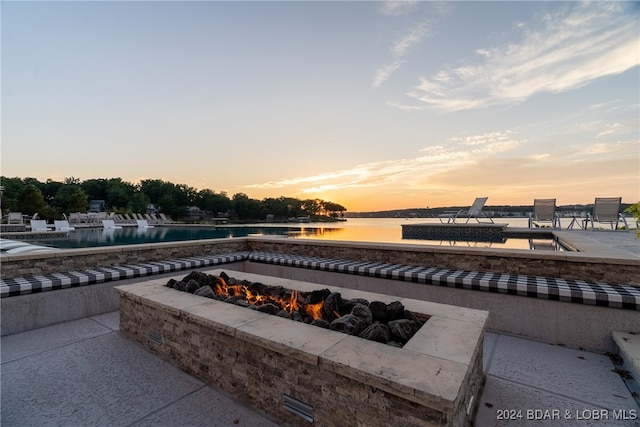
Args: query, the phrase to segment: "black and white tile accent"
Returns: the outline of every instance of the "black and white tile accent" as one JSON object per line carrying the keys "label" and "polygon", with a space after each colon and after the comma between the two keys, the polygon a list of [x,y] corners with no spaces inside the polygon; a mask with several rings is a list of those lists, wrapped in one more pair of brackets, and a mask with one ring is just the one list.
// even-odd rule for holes
{"label": "black and white tile accent", "polygon": [[452,270],[378,262],[373,262],[335,259],[276,253],[243,251],[235,253],[202,257],[194,257],[163,261],[90,269],[78,271],[0,280],[0,294],[2,298],[33,293],[88,285],[105,282],[204,267],[221,265],[248,260],[253,262],[302,268],[419,283],[423,284],[506,294],[583,304],[634,310],[640,310],[640,289],[629,285],[598,283],[547,277],[459,270]]}
{"label": "black and white tile accent", "polygon": [[640,288],[627,285],[615,285],[603,283],[590,283],[580,280],[568,280],[556,278],[499,273],[443,269],[376,262],[354,261],[275,253],[251,252],[249,260],[254,262],[319,270],[427,284],[432,285],[499,293],[575,303],[633,310],[640,310]]}
{"label": "black and white tile accent", "polygon": [[164,261],[89,269],[62,273],[58,273],[0,280],[0,294],[1,298],[34,293],[81,286],[124,279],[148,276],[154,274],[167,273],[189,269],[214,266],[247,260],[249,256],[249,251],[235,253],[197,257],[193,257]]}

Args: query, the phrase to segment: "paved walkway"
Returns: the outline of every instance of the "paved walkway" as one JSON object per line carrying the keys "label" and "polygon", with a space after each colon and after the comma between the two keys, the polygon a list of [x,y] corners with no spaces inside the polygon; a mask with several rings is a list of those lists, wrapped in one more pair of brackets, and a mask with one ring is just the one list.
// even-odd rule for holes
{"label": "paved walkway", "polygon": [[[1,407],[0,422],[2,426],[245,426],[274,426],[279,425],[263,414],[224,393],[181,371],[147,351],[140,345],[121,336],[118,331],[118,313],[114,312],[3,337],[0,343]],[[633,396],[627,385],[638,392],[637,384],[624,381],[608,356],[488,332],[485,336],[484,363],[486,383],[479,401],[475,425],[479,427],[504,426],[640,426],[639,396]],[[596,231],[568,231],[577,244],[588,245],[599,253],[613,256],[640,257],[640,242],[633,233]]]}
{"label": "paved walkway", "polygon": [[118,331],[118,312],[95,316],[1,338],[1,373],[1,426],[213,426],[278,426],[262,414],[192,377],[150,353],[138,344],[121,336]]}
{"label": "paved walkway", "polygon": [[[222,392],[190,376],[150,353],[138,344],[121,336],[118,331],[118,313],[114,312],[8,336],[1,338],[1,425],[6,426],[227,426],[274,426],[279,425],[266,416]],[[480,397],[476,426],[640,426],[640,409],[608,356],[560,347],[508,336],[489,333],[485,336],[484,365],[487,378],[483,393]],[[538,420],[545,415],[552,417],[559,416],[560,420]],[[625,416],[636,420],[613,420]],[[575,419],[566,420],[567,414]]]}
{"label": "paved walkway", "polygon": [[602,256],[619,257],[626,258],[631,257],[640,258],[640,240],[636,235],[636,230],[623,231],[589,230],[556,231],[555,234],[575,244],[579,250],[590,252]]}

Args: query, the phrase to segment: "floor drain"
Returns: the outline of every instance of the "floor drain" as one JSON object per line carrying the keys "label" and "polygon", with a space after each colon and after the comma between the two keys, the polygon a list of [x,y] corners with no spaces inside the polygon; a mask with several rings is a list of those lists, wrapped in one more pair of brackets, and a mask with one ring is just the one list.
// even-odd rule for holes
{"label": "floor drain", "polygon": [[313,422],[313,407],[308,405],[289,396],[283,394],[284,400],[284,409],[301,417],[307,421]]}

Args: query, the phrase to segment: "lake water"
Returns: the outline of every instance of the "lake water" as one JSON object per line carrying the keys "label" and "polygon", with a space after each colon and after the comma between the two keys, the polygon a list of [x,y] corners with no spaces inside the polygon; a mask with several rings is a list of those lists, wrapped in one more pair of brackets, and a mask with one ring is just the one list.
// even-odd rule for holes
{"label": "lake water", "polygon": [[[61,238],[28,242],[63,249],[164,242],[253,236],[251,235],[278,236],[290,238],[372,242],[418,244],[465,247],[522,249],[529,250],[531,242],[527,239],[508,239],[503,243],[473,242],[442,240],[432,241],[408,239],[402,239],[402,224],[439,223],[437,218],[377,218],[373,219],[361,218],[351,218],[347,221],[334,223],[282,224],[264,224],[241,226],[221,226],[215,227],[193,226],[182,226],[178,227],[162,226],[146,229],[139,229],[135,227],[125,227],[114,230],[106,230],[101,228],[79,229],[69,232],[68,238]],[[507,223],[511,227],[527,227],[527,218],[511,218],[495,221],[499,223]],[[549,238],[547,243],[553,243]]]}

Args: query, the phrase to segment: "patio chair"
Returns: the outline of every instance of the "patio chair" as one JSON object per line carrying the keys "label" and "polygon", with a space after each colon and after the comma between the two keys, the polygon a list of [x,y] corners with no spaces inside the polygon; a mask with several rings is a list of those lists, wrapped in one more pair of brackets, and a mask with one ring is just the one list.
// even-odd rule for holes
{"label": "patio chair", "polygon": [[112,220],[103,220],[105,219],[101,220],[103,225],[103,229],[107,230],[121,229],[122,227],[115,224],[116,223]]}
{"label": "patio chair", "polygon": [[470,219],[474,218],[480,224],[480,218],[488,219],[490,223],[494,223],[493,219],[485,212],[483,210],[484,205],[489,197],[481,197],[475,199],[475,200],[469,209],[462,209],[455,213],[442,214],[438,216],[442,223],[446,217],[448,223],[457,223],[458,219],[466,218],[465,223],[468,223]]}
{"label": "patio chair", "polygon": [[534,199],[533,212],[529,214],[529,220],[528,224],[529,228],[538,227],[542,224],[546,223],[550,224],[552,228],[561,228],[560,218],[558,213],[556,210],[556,199]]}
{"label": "patio chair", "polygon": [[23,220],[23,216],[21,212],[9,212],[7,216],[7,224],[22,225],[24,224]]}
{"label": "patio chair", "polygon": [[136,220],[138,228],[153,228],[153,226],[149,225],[148,220],[142,220],[138,219],[140,220]]}
{"label": "patio chair", "polygon": [[31,227],[31,231],[35,232],[44,231],[49,231],[46,220],[31,220],[30,223]]}
{"label": "patio chair", "polygon": [[70,231],[75,230],[75,227],[70,226],[69,221],[67,220],[54,220],[54,226],[56,231]]}
{"label": "patio chair", "polygon": [[169,218],[163,213],[159,213],[158,215],[163,224],[168,224],[174,222]]}
{"label": "patio chair", "polygon": [[591,213],[587,213],[587,217],[585,221],[585,229],[590,222],[591,226],[591,229],[594,229],[594,222],[610,224],[611,228],[617,230],[620,220],[624,223],[626,230],[630,230],[624,216],[620,211],[622,197],[616,197],[614,198],[596,198],[594,203],[593,212]]}

